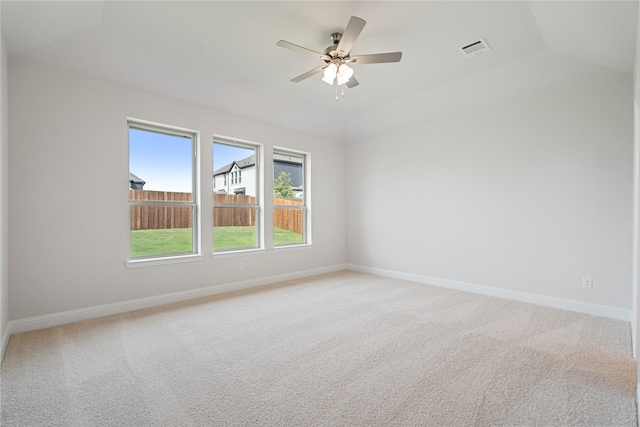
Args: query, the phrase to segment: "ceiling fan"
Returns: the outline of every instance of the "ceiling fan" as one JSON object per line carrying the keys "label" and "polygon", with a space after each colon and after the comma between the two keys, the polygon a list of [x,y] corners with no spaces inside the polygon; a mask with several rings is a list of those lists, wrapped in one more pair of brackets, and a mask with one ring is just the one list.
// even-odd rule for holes
{"label": "ceiling fan", "polygon": [[351,16],[344,33],[331,33],[333,44],[325,49],[323,53],[308,49],[283,40],[277,42],[278,46],[315,57],[324,61],[324,64],[290,80],[296,83],[324,71],[323,81],[331,85],[341,86],[345,85],[350,88],[356,87],[359,83],[353,75],[353,69],[346,64],[363,64],[400,62],[403,52],[396,52],[350,56],[350,51],[365,25],[366,21],[358,17]]}

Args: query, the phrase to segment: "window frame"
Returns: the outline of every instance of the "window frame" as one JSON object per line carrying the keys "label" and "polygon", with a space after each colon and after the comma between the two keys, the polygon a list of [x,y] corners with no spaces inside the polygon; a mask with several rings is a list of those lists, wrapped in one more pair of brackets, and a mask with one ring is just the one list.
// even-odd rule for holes
{"label": "window frame", "polygon": [[[241,254],[264,252],[264,217],[263,196],[264,171],[262,167],[262,157],[264,149],[263,144],[219,135],[213,135],[212,142],[212,161],[215,156],[215,151],[214,144],[219,144],[254,150],[255,160],[255,204],[242,204],[228,203],[216,204],[211,197],[212,209],[212,229],[213,235],[212,258],[231,256]],[[254,246],[242,247],[219,249],[215,249],[215,208],[249,208],[254,209],[255,223],[255,234],[256,242]],[[239,183],[234,181],[233,176],[237,171],[232,170],[228,172],[229,178],[229,195],[235,194],[231,186]],[[237,162],[233,169],[237,167],[239,172],[241,169]]]}
{"label": "window frame", "polygon": [[[202,259],[200,232],[200,211],[201,207],[200,192],[200,167],[199,163],[200,153],[200,133],[196,130],[127,117],[128,162],[130,163],[130,152],[131,146],[130,135],[131,129],[153,132],[166,135],[186,138],[191,140],[191,201],[165,201],[143,200],[128,200],[129,221],[128,228],[128,260],[125,265],[129,268],[180,262],[195,261]],[[167,253],[132,257],[131,252],[131,209],[134,206],[169,207],[187,207],[192,209],[192,247],[190,252]]]}
{"label": "window frame", "polygon": [[289,155],[297,157],[302,157],[302,169],[301,173],[302,179],[302,190],[303,194],[302,201],[302,205],[288,205],[272,203],[272,211],[274,219],[276,209],[302,210],[302,229],[303,231],[302,242],[292,243],[276,244],[275,239],[275,225],[272,224],[274,250],[282,250],[312,246],[311,238],[310,191],[310,153],[283,147],[274,146],[272,150],[272,165],[273,169],[272,178],[272,183],[276,180],[274,163],[276,155]]}

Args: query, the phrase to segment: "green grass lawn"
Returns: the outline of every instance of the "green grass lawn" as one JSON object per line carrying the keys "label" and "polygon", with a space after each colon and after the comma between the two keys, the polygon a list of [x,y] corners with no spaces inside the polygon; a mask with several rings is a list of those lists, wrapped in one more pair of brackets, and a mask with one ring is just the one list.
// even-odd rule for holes
{"label": "green grass lawn", "polygon": [[303,235],[287,230],[275,227],[274,228],[274,245],[282,245],[299,243],[303,243]]}
{"label": "green grass lawn", "polygon": [[229,226],[227,227],[214,227],[214,250],[230,249],[237,248],[248,248],[256,246],[255,227],[247,226]]}
{"label": "green grass lawn", "polygon": [[[191,252],[192,248],[192,228],[179,228],[177,229],[139,230],[131,231],[131,257],[150,256],[163,254]],[[214,246],[215,250],[255,247],[255,227],[235,226],[237,227],[214,227]],[[302,243],[302,235],[284,229],[274,228],[274,244],[278,245],[298,243]]]}
{"label": "green grass lawn", "polygon": [[192,228],[178,228],[176,229],[135,230],[131,230],[131,257],[148,256],[172,253],[192,252]]}

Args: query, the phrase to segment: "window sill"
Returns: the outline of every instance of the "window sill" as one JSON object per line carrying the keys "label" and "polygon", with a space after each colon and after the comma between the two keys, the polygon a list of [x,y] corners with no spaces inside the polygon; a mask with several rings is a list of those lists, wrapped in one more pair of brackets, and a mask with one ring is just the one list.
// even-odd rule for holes
{"label": "window sill", "polygon": [[213,260],[214,259],[230,258],[235,257],[250,255],[262,254],[266,253],[266,250],[262,248],[258,248],[256,249],[232,250],[224,252],[213,252],[211,256]]}
{"label": "window sill", "polygon": [[273,248],[274,252],[282,252],[296,250],[301,250],[310,249],[313,247],[312,244],[308,243],[309,244],[303,244],[289,245],[277,246]]}
{"label": "window sill", "polygon": [[203,255],[197,254],[189,254],[191,255],[176,256],[157,258],[140,259],[130,260],[124,263],[127,268],[137,268],[154,266],[172,264],[180,263],[201,261],[203,259]]}

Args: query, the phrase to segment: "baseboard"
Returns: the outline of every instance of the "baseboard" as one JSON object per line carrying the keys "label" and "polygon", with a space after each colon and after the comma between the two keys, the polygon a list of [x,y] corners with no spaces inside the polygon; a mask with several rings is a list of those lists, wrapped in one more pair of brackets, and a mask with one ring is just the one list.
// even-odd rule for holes
{"label": "baseboard", "polygon": [[[10,321],[6,336],[7,343],[10,334],[25,332],[71,323],[82,320],[90,319],[128,312],[196,298],[263,286],[285,281],[339,271],[347,269],[346,263],[331,266],[301,271],[214,286],[138,299],[68,311]],[[3,336],[3,345],[6,345]]]}
{"label": "baseboard", "polygon": [[0,348],[1,353],[0,354],[0,364],[1,364],[7,349],[8,344],[10,336],[10,326],[7,326],[3,332],[1,337]]}
{"label": "baseboard", "polygon": [[452,280],[351,264],[338,264],[331,266],[295,272],[185,291],[97,306],[10,321],[1,339],[2,351],[6,349],[11,334],[25,332],[69,323],[142,309],[207,296],[262,286],[290,280],[339,271],[347,269],[387,277],[427,284],[446,288],[540,305],[620,320],[631,321],[631,310],[523,292]]}
{"label": "baseboard", "polygon": [[499,288],[471,283],[407,273],[352,264],[348,264],[348,270],[362,272],[387,277],[426,284],[446,288],[490,296],[556,308],[630,322],[632,317],[632,311],[619,308],[554,297]]}

